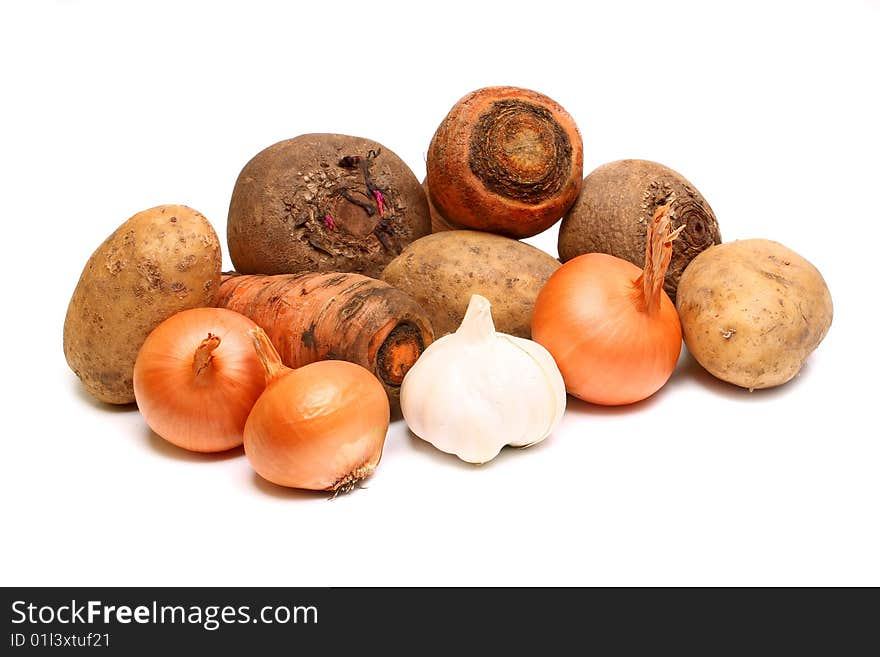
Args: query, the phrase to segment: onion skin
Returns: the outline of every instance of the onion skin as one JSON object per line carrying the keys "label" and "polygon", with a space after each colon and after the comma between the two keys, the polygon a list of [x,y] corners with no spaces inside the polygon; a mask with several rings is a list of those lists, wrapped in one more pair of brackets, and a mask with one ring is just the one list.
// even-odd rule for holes
{"label": "onion skin", "polygon": [[263,478],[278,485],[309,490],[346,492],[374,471],[380,460],[390,420],[390,407],[384,389],[378,379],[363,367],[344,361],[320,361],[294,370],[284,367],[269,368],[271,381],[252,409],[244,431],[245,452],[254,470]]}
{"label": "onion skin", "polygon": [[[217,308],[197,308],[178,313],[166,320],[150,333],[139,352],[134,366],[133,383],[135,396],[140,410],[151,429],[165,440],[190,451],[203,452],[223,451],[242,445],[244,427],[252,406],[265,388],[264,371],[247,332],[257,326],[252,321],[236,312]],[[207,341],[216,348],[201,351],[202,359],[196,360],[199,347]]]}
{"label": "onion skin", "polygon": [[681,351],[681,329],[674,305],[666,293],[661,291],[659,306],[653,313],[645,312],[640,288],[636,284],[643,271],[628,261],[601,253],[591,253],[574,258],[553,274],[538,296],[532,322],[532,338],[549,350],[557,362],[569,393],[582,400],[601,405],[622,405],[636,402],[651,396],[665,384],[676,366]]}

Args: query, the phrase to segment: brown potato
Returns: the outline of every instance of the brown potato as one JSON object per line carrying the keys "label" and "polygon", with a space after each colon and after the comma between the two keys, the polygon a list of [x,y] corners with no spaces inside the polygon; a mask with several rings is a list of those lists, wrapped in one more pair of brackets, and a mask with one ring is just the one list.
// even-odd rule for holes
{"label": "brown potato", "polygon": [[220,282],[221,252],[218,237],[206,218],[191,208],[179,205],[164,205],[140,212],[126,221],[98,247],[87,262],[70,301],[64,325],[64,351],[67,362],[93,396],[102,401],[115,404],[135,402],[132,382],[133,368],[139,349],[152,329],[172,315],[184,309],[211,305]]}
{"label": "brown potato", "polygon": [[231,259],[237,271],[246,274],[287,274],[319,271],[352,272],[378,278],[386,264],[414,240],[431,232],[427,200],[418,179],[397,155],[377,142],[357,137],[335,134],[306,134],[274,144],[254,156],[241,171],[232,194],[227,225],[227,236]]}
{"label": "brown potato", "polygon": [[526,338],[531,336],[531,319],[537,294],[547,280],[560,266],[559,262],[541,250],[519,241],[493,234],[464,230],[449,230],[424,237],[416,241],[386,267],[382,279],[413,297],[428,314],[437,338],[456,330],[461,322],[472,294],[479,294],[490,300],[496,331]]}
{"label": "brown potato", "polygon": [[780,385],[792,379],[801,369],[806,359],[826,335],[832,320],[833,310],[831,296],[823,277],[813,265],[793,251],[776,242],[762,239],[749,239],[714,246],[698,255],[683,272],[678,288],[677,306],[688,350],[701,365],[718,378],[748,389],[766,388]]}

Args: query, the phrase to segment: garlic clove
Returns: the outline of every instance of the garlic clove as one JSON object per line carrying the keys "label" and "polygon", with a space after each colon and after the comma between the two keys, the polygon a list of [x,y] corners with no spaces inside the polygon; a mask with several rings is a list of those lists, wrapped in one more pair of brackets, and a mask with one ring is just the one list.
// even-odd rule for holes
{"label": "garlic clove", "polygon": [[547,423],[546,428],[538,438],[530,442],[515,441],[508,444],[515,447],[526,447],[540,442],[549,436],[561,420],[566,408],[567,396],[563,378],[550,353],[542,345],[530,340],[507,335],[503,336],[517,347],[527,352],[541,372],[544,383],[548,389],[550,398],[553,404],[553,411]]}

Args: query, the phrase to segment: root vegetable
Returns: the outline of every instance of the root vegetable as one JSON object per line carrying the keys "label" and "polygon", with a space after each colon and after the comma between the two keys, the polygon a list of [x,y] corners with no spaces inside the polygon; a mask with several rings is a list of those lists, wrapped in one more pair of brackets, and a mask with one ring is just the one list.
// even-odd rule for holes
{"label": "root vegetable", "polygon": [[495,324],[499,332],[525,338],[531,337],[530,323],[536,297],[541,288],[561,263],[533,246],[498,235],[474,231],[455,230],[438,233],[419,239],[388,265],[382,275],[383,280],[412,296],[427,313],[437,337],[455,331],[463,320],[469,300],[474,293],[486,297],[492,305]]}
{"label": "root vegetable", "polygon": [[132,379],[135,361],[139,350],[150,332],[167,318],[182,310],[210,305],[220,281],[221,255],[219,240],[213,228],[204,216],[189,207],[178,205],[163,205],[140,212],[126,221],[100,245],[88,260],[70,300],[64,325],[64,353],[70,367],[82,381],[87,391],[101,401],[114,404],[127,404],[135,401]]}
{"label": "root vegetable", "polygon": [[381,281],[350,273],[308,273],[297,275],[258,276],[254,275],[225,275],[216,298],[216,305],[242,313],[266,331],[287,366],[295,368],[320,360],[337,359],[357,363],[376,375],[383,384],[393,408],[399,405],[400,385],[407,371],[434,338],[430,320],[418,304],[406,294]]}
{"label": "root vegetable", "polygon": [[538,343],[494,331],[489,301],[480,295],[472,295],[463,323],[455,333],[442,337],[430,346],[406,376],[402,388],[401,406],[406,423],[415,434],[444,452],[451,453],[468,462],[483,463],[493,459],[505,445],[526,447],[546,439],[561,420],[566,404],[565,386],[561,375],[551,355]]}
{"label": "root vegetable", "polygon": [[620,160],[600,166],[586,177],[579,197],[562,222],[557,245],[561,261],[566,262],[585,253],[606,253],[629,261],[641,267],[644,259],[647,227],[657,208],[671,202],[672,229],[685,226],[674,244],[672,260],[666,274],[664,288],[674,302],[680,276],[690,261],[702,251],[721,241],[717,220],[711,208],[700,193],[681,175],[661,164],[643,160]]}
{"label": "root vegetable", "polygon": [[431,201],[430,192],[427,184],[427,180],[423,180],[423,188],[425,192],[428,205],[431,223],[431,231],[434,233],[450,230],[454,230],[457,228],[450,224],[440,213]]}
{"label": "root vegetable", "polygon": [[674,305],[662,287],[663,278],[672,254],[672,242],[678,233],[670,231],[669,206],[661,206],[650,222],[643,270],[625,260],[601,253],[584,254],[566,263],[553,275],[539,294],[535,309],[532,328],[534,339],[549,350],[560,367],[568,393],[588,402],[604,405],[622,405],[639,401],[652,395],[666,383],[675,368],[681,350],[681,329]]}
{"label": "root vegetable", "polygon": [[790,249],[776,242],[762,239],[751,239],[732,242],[711,248],[697,256],[685,271],[680,281],[677,305],[688,350],[701,365],[718,378],[748,389],[767,388],[784,384],[798,374],[808,357],[817,347],[829,330],[833,314],[832,298],[823,277],[812,264]]}
{"label": "root vegetable", "polygon": [[431,142],[427,157],[427,184],[434,207],[450,226],[493,232],[516,238],[532,236],[544,230],[561,218],[577,197],[581,187],[583,172],[583,151],[581,135],[569,114],[553,100],[537,92],[513,87],[490,87],[474,91],[458,101],[440,125]]}
{"label": "root vegetable", "polygon": [[245,422],[255,402],[265,388],[265,375],[248,331],[257,328],[255,323],[242,315],[222,308],[199,308],[180,312],[167,319],[150,333],[140,350],[134,367],[133,384],[138,406],[148,425],[162,438],[182,448],[199,452],[213,452],[227,450],[242,444]]}
{"label": "root vegetable", "polygon": [[276,274],[324,271],[356,272],[377,278],[385,265],[413,240],[431,232],[427,203],[421,185],[405,163],[389,149],[371,140],[336,134],[307,134],[275,144],[258,153],[244,168],[238,178],[231,199],[227,228],[231,259],[237,270],[247,274]]}
{"label": "root vegetable", "polygon": [[260,476],[278,485],[303,489],[348,492],[374,471],[381,458],[390,418],[389,404],[382,386],[375,376],[359,365],[343,361],[323,361],[310,364],[295,370],[285,367],[265,332],[257,328],[251,331],[255,347],[266,373],[266,388],[254,405],[245,425],[244,438],[245,452],[252,466]]}

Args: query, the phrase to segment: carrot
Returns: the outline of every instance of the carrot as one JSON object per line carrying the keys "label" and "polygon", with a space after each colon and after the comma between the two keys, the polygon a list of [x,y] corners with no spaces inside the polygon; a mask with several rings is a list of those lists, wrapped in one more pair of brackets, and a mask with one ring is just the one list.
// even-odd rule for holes
{"label": "carrot", "polygon": [[363,366],[376,375],[382,383],[393,408],[399,407],[400,385],[405,374],[434,338],[429,319],[419,305],[405,293],[381,281],[352,273],[310,273],[291,275],[243,275],[223,274],[215,305],[236,311],[250,318],[266,332],[287,366],[294,368],[321,360],[335,359],[349,361]]}

